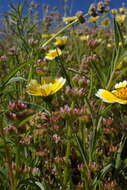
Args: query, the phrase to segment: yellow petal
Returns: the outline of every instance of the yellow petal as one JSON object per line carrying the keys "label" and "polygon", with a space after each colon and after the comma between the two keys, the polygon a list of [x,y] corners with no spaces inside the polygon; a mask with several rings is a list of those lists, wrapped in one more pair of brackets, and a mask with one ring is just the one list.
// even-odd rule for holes
{"label": "yellow petal", "polygon": [[127,86],[127,81],[125,80],[122,82],[120,82],[115,85],[115,89],[122,88]]}
{"label": "yellow petal", "polygon": [[57,81],[53,84],[52,88],[52,90],[51,94],[57,93],[56,92],[60,89],[61,89],[64,84],[66,81],[66,79],[65,79],[61,77],[61,78],[55,80]]}
{"label": "yellow petal", "polygon": [[123,100],[119,98],[117,98],[114,94],[107,90],[103,89],[99,89],[97,93],[96,94],[97,97],[101,98],[104,102],[111,103],[116,103],[117,102],[121,104],[127,104],[127,100]]}

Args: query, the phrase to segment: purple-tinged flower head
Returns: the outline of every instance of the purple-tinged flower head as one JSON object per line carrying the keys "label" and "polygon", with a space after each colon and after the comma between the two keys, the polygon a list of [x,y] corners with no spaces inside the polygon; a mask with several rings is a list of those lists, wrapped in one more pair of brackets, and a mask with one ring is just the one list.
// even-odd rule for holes
{"label": "purple-tinged flower head", "polygon": [[103,120],[103,124],[107,126],[111,126],[111,125],[113,122],[113,118],[111,117],[107,117],[109,118],[104,118]]}
{"label": "purple-tinged flower head", "polygon": [[78,190],[82,190],[84,188],[84,184],[81,180],[76,186],[76,189]]}
{"label": "purple-tinged flower head", "polygon": [[9,48],[8,51],[8,55],[15,55],[16,53],[16,47],[12,46],[14,47]]}
{"label": "purple-tinged flower head", "polygon": [[33,40],[35,39],[31,38],[29,39],[28,40],[28,44],[32,46],[36,45],[38,42],[38,40]]}
{"label": "purple-tinged flower head", "polygon": [[115,131],[114,128],[110,127],[105,127],[103,130],[105,135],[112,134],[114,134]]}
{"label": "purple-tinged flower head", "polygon": [[83,88],[74,88],[66,87],[65,94],[66,94],[74,98],[81,98],[85,96],[86,92],[87,91]]}
{"label": "purple-tinged flower head", "polygon": [[46,75],[48,72],[48,67],[44,66],[43,68],[41,67],[37,67],[36,69],[36,73],[39,75]]}
{"label": "purple-tinged flower head", "polygon": [[85,114],[86,112],[83,106],[83,108],[72,108],[67,105],[64,105],[64,107],[61,107],[60,110],[60,114],[62,118],[66,118],[67,119],[71,118],[72,119],[73,118],[74,119],[81,116]]}
{"label": "purple-tinged flower head", "polygon": [[32,169],[32,174],[35,176],[39,174],[40,174],[40,172],[39,168],[35,167],[33,168]]}
{"label": "purple-tinged flower head", "polygon": [[54,134],[53,137],[53,139],[57,145],[61,140],[61,137],[56,134]]}
{"label": "purple-tinged flower head", "polygon": [[48,150],[45,148],[42,152],[42,150],[35,152],[35,156],[44,157],[49,155],[49,150]]}
{"label": "purple-tinged flower head", "polygon": [[118,187],[118,185],[116,181],[114,180],[115,181],[106,182],[104,186],[105,186],[105,190],[111,190],[117,187]]}
{"label": "purple-tinged flower head", "polygon": [[63,164],[64,162],[64,161],[63,157],[57,156],[54,158],[55,163],[59,164]]}
{"label": "purple-tinged flower head", "polygon": [[43,67],[47,64],[46,63],[44,60],[40,59],[38,59],[36,63],[37,66],[39,67]]}
{"label": "purple-tinged flower head", "polygon": [[12,125],[8,126],[4,128],[5,133],[17,133],[17,131],[18,131],[16,127]]}
{"label": "purple-tinged flower head", "polygon": [[17,119],[17,115],[15,113],[11,112],[10,112],[6,114],[8,115],[7,116],[11,119],[16,120]]}
{"label": "purple-tinged flower head", "polygon": [[78,74],[74,75],[74,77],[72,79],[72,80],[74,83],[74,84],[78,85],[78,80],[79,82],[80,76]]}
{"label": "purple-tinged flower head", "polygon": [[90,170],[93,172],[95,172],[99,169],[99,165],[95,162],[92,162],[90,166]]}
{"label": "purple-tinged flower head", "polygon": [[87,41],[87,46],[88,46],[93,49],[94,47],[94,49],[100,45],[101,41],[101,39],[94,39],[96,40],[91,39]]}
{"label": "purple-tinged flower head", "polygon": [[87,88],[88,82],[89,84],[88,78],[87,80],[85,76],[81,76],[77,74],[72,78],[72,80],[76,86],[80,87],[81,89],[81,87],[84,88],[82,87]]}
{"label": "purple-tinged flower head", "polygon": [[0,62],[3,62],[7,60],[7,56],[6,55],[2,55],[1,57],[0,55]]}
{"label": "purple-tinged flower head", "polygon": [[25,136],[26,135],[22,136],[21,137],[21,138],[19,142],[20,144],[26,146],[31,144],[32,140],[32,136],[31,135]]}
{"label": "purple-tinged flower head", "polygon": [[86,20],[83,16],[83,12],[82,11],[78,11],[76,14],[76,15],[78,19],[81,24],[85,23]]}
{"label": "purple-tinged flower head", "polygon": [[101,2],[98,2],[97,7],[97,11],[100,13],[104,13],[105,11],[105,5],[103,1],[99,1]]}
{"label": "purple-tinged flower head", "polygon": [[21,171],[24,173],[29,173],[31,171],[31,167],[26,166],[22,168],[21,167]]}
{"label": "purple-tinged flower head", "polygon": [[82,59],[82,64],[86,65],[93,62],[99,62],[100,61],[100,57],[98,55],[94,54],[90,56],[84,56]]}
{"label": "purple-tinged flower head", "polygon": [[36,9],[38,6],[39,5],[35,2],[33,0],[30,4],[31,7]]}
{"label": "purple-tinged flower head", "polygon": [[79,87],[82,88],[80,87],[84,88],[87,88],[89,82],[88,78],[87,80],[85,76],[84,76],[80,77],[80,78],[78,82]]}
{"label": "purple-tinged flower head", "polygon": [[25,106],[27,105],[20,101],[13,101],[11,102],[10,102],[8,107],[11,111],[20,110],[26,109],[27,106]]}
{"label": "purple-tinged flower head", "polygon": [[50,24],[52,22],[53,18],[50,16],[46,16],[44,19],[44,21],[47,23],[45,24]]}
{"label": "purple-tinged flower head", "polygon": [[78,170],[82,172],[86,169],[86,166],[82,163],[80,164],[78,164]]}
{"label": "purple-tinged flower head", "polygon": [[97,16],[97,8],[96,4],[91,4],[89,8],[88,13],[92,16]]}
{"label": "purple-tinged flower head", "polygon": [[118,146],[112,145],[110,145],[109,150],[109,152],[114,152],[114,153],[118,151]]}

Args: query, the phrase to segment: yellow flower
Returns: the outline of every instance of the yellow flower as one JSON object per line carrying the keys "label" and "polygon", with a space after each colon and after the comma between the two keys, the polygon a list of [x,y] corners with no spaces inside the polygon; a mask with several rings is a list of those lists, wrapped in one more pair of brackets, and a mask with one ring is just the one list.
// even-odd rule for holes
{"label": "yellow flower", "polygon": [[65,17],[63,18],[63,22],[65,22],[67,24],[76,20],[78,20],[77,16],[72,16],[74,17]]}
{"label": "yellow flower", "polygon": [[115,86],[115,90],[114,90],[111,92],[105,89],[99,89],[97,93],[96,94],[97,97],[101,98],[104,102],[111,103],[117,103],[115,102],[122,104],[127,104],[127,82],[125,79],[125,81],[117,83]]}
{"label": "yellow flower", "polygon": [[120,9],[119,7],[119,11],[122,15],[123,14],[126,12],[126,9],[122,7]]}
{"label": "yellow flower", "polygon": [[38,83],[37,80],[31,80],[29,84],[27,86],[27,92],[29,95],[38,96],[45,96],[43,97],[49,96],[55,93],[61,89],[65,83],[66,81],[67,80],[62,77],[59,78],[54,80],[47,79],[43,80],[41,80],[41,84]]}
{"label": "yellow flower", "polygon": [[117,15],[116,16],[116,20],[119,24],[123,24],[125,21],[126,17],[127,16],[123,14],[119,15],[121,14]]}
{"label": "yellow flower", "polygon": [[112,9],[111,12],[113,16],[116,16],[117,12],[117,9]]}
{"label": "yellow flower", "polygon": [[91,22],[96,23],[99,17],[100,16],[93,16],[89,18],[89,22]]}
{"label": "yellow flower", "polygon": [[123,64],[121,63],[123,62],[121,62],[117,64],[115,69],[118,70],[120,70],[121,69]]}
{"label": "yellow flower", "polygon": [[56,37],[56,42],[54,43],[55,45],[60,47],[63,46],[67,43],[67,36],[63,36],[61,37]]}
{"label": "yellow flower", "polygon": [[112,48],[112,44],[110,43],[108,43],[107,46],[107,48]]}
{"label": "yellow flower", "polygon": [[54,50],[50,50],[45,57],[45,58],[49,60],[53,60],[54,59],[62,54],[62,51],[58,48]]}
{"label": "yellow flower", "polygon": [[90,39],[88,38],[91,36],[87,35],[83,35],[81,36],[80,37],[81,42],[82,41],[86,41]]}
{"label": "yellow flower", "polygon": [[101,25],[104,27],[108,27],[110,24],[111,23],[109,18],[105,18],[102,22]]}

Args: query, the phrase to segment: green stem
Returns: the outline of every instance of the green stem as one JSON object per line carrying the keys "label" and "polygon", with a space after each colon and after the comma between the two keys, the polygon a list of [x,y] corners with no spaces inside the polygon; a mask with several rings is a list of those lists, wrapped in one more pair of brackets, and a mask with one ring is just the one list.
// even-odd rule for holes
{"label": "green stem", "polygon": [[[60,30],[48,40],[41,46],[44,47],[47,45],[54,39],[63,32],[69,28],[73,25],[77,23],[78,23],[79,19],[78,21],[78,17],[77,19],[70,23]],[[84,16],[84,17],[89,15],[87,12]]]}

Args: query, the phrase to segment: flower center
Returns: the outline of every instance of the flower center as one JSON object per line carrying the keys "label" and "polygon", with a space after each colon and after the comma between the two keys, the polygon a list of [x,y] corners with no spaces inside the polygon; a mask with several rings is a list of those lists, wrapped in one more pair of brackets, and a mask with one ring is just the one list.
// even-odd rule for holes
{"label": "flower center", "polygon": [[124,88],[120,88],[118,89],[114,92],[113,93],[115,96],[124,100],[126,100],[127,98],[127,87],[122,87]]}
{"label": "flower center", "polygon": [[51,57],[55,57],[59,54],[55,51],[53,53],[52,51],[50,55]]}

